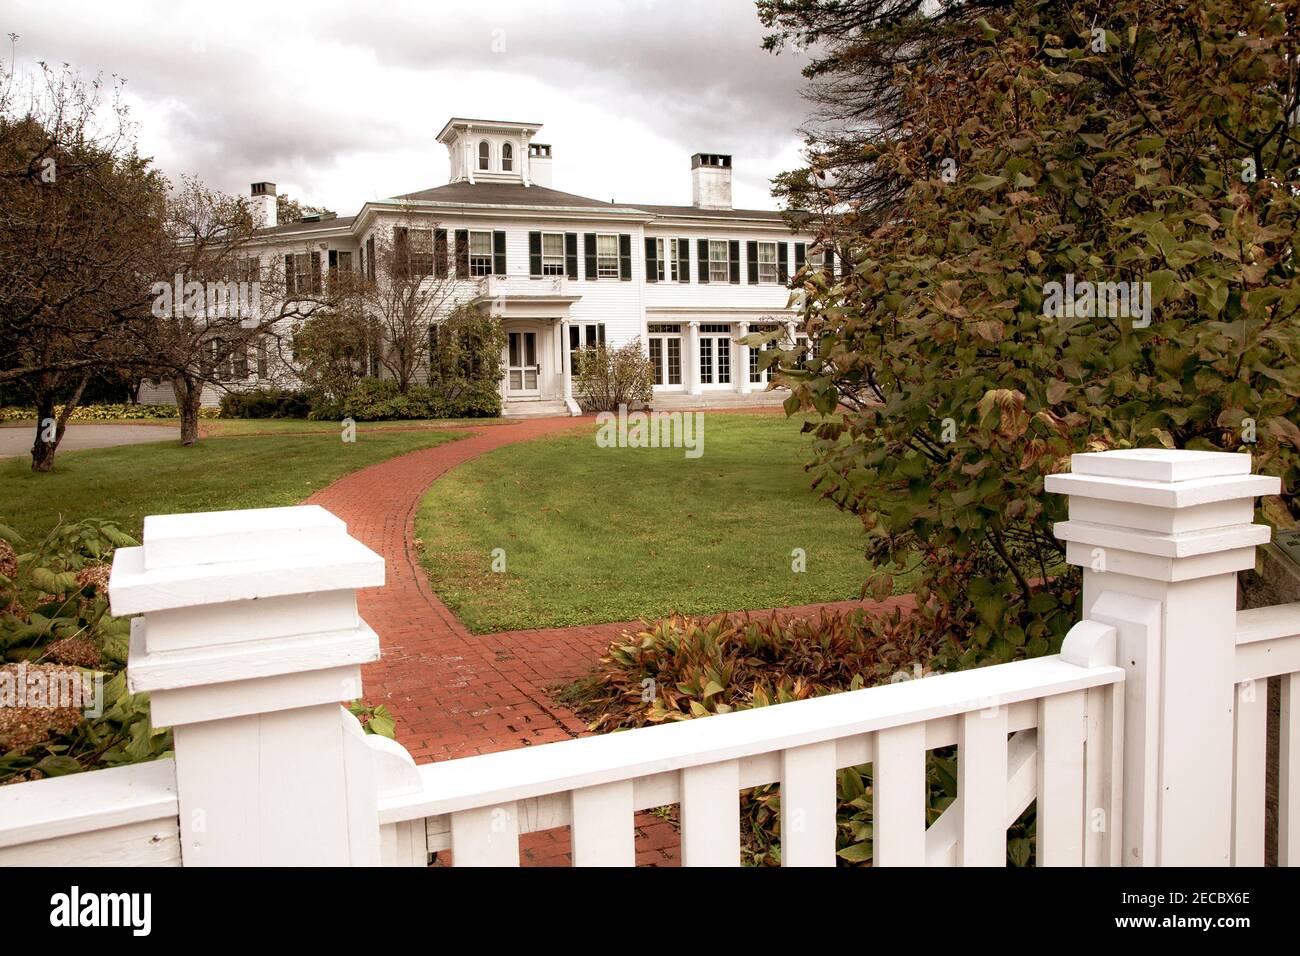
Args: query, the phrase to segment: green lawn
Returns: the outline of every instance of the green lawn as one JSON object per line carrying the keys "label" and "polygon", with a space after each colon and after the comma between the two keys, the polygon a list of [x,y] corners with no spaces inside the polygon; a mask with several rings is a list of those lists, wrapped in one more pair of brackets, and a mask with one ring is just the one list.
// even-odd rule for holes
{"label": "green lawn", "polygon": [[[815,499],[803,468],[808,438],[799,434],[798,423],[779,415],[707,414],[703,456],[688,460],[681,449],[606,449],[596,445],[593,430],[506,447],[460,466],[431,486],[416,521],[424,562],[435,590],[474,632],[585,624],[660,616],[672,612],[698,613],[792,605],[855,597],[870,571],[863,558],[859,520]],[[505,550],[506,573],[492,572],[492,550]],[[806,551],[806,572],[792,572],[793,549]]]}
{"label": "green lawn", "polygon": [[337,428],[318,434],[269,434],[206,438],[188,449],[173,441],[59,453],[52,474],[33,474],[27,457],[0,460],[0,523],[9,524],[30,540],[43,534],[61,518],[72,520],[91,517],[113,520],[138,539],[145,515],[286,505],[298,503],[320,488],[348,472],[414,450],[453,440],[465,432],[428,430],[392,431],[361,427],[355,443],[342,443]]}

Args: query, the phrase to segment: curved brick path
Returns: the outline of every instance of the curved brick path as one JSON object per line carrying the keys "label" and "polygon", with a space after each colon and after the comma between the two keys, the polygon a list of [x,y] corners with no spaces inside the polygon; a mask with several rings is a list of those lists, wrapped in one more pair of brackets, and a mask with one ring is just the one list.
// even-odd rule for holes
{"label": "curved brick path", "polygon": [[[590,425],[592,418],[548,418],[482,426],[465,438],[414,452],[353,472],[312,495],[308,502],[321,505],[345,521],[350,533],[386,559],[385,586],[358,592],[360,614],[380,635],[383,659],[363,668],[363,693],[368,704],[384,704],[396,718],[398,739],[420,763],[573,738],[585,732],[585,725],[575,714],[551,701],[544,689],[579,677],[593,665],[609,643],[633,625],[627,622],[558,629],[537,629],[474,636],[433,593],[411,545],[419,503],[432,483],[454,466],[502,446]],[[637,814],[637,861],[642,864],[676,863],[677,832],[659,816]],[[565,864],[569,847],[566,832],[548,831],[523,837],[524,862],[536,865]],[[861,606],[857,600],[759,613],[815,614],[820,608]],[[911,601],[907,596],[883,602],[882,609]]]}

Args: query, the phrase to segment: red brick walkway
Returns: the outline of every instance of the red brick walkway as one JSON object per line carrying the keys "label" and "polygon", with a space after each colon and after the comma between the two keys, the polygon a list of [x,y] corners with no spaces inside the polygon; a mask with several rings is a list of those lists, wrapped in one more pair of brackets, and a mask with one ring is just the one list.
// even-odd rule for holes
{"label": "red brick walkway", "polygon": [[[396,719],[398,739],[420,763],[574,738],[585,732],[585,724],[573,712],[553,702],[544,690],[586,674],[609,642],[636,625],[628,623],[472,635],[432,591],[411,544],[419,502],[431,484],[454,466],[502,446],[588,425],[592,419],[550,418],[493,425],[462,439],[404,455],[345,476],[308,499],[344,519],[350,533],[386,559],[386,585],[359,593],[360,614],[380,635],[383,659],[363,669],[364,697],[370,704],[384,704]],[[676,860],[676,833],[664,819],[643,812],[636,819],[638,864],[673,864]],[[527,835],[520,843],[525,862],[534,865],[566,864],[569,844],[566,830]],[[859,606],[857,601],[779,610],[780,614],[815,613],[819,608]],[[911,599],[894,597],[887,605]]]}

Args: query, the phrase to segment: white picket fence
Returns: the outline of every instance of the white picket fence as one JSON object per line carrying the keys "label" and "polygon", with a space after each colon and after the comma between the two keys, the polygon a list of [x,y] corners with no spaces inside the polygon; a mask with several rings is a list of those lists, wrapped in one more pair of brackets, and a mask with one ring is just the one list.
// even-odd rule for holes
{"label": "white picket fence", "polygon": [[[1058,655],[667,725],[419,766],[394,742],[365,734],[338,702],[361,696],[360,665],[380,656],[376,634],[357,616],[355,589],[383,584],[383,562],[322,508],[304,507],[148,518],[142,547],[117,552],[110,589],[114,614],[134,614],[129,676],[131,689],[149,691],[154,723],[174,728],[176,759],[0,788],[0,864],[427,865],[431,853],[450,848],[454,865],[517,865],[522,833],[568,826],[575,865],[633,865],[635,811],[678,804],[684,865],[736,865],[740,859],[739,792],[779,783],[783,865],[835,865],[837,769],[871,764],[874,865],[1004,865],[1007,829],[1035,800],[1038,865],[1258,865],[1264,863],[1267,679],[1280,676],[1279,863],[1300,861],[1300,701],[1300,604],[1236,612],[1236,572],[1249,568],[1270,530],[1252,523],[1255,496],[1278,493],[1278,479],[1252,475],[1247,455],[1148,450],[1075,455],[1071,473],[1048,479],[1048,492],[1069,494],[1070,519],[1054,528],[1084,576],[1084,614]],[[957,746],[958,798],[926,827],[926,753]]]}

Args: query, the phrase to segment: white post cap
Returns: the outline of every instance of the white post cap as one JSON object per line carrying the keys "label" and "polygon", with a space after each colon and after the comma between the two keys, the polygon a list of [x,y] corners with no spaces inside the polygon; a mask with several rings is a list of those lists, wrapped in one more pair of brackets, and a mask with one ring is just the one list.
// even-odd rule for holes
{"label": "white post cap", "polygon": [[1253,523],[1254,498],[1280,492],[1280,478],[1252,474],[1249,454],[1162,449],[1132,449],[1072,455],[1072,473],[1047,476],[1046,491],[1070,495],[1070,520],[1055,524],[1054,535],[1067,543],[1067,562],[1085,567],[1170,582],[1253,568],[1255,546],[1269,541],[1271,528]]}

